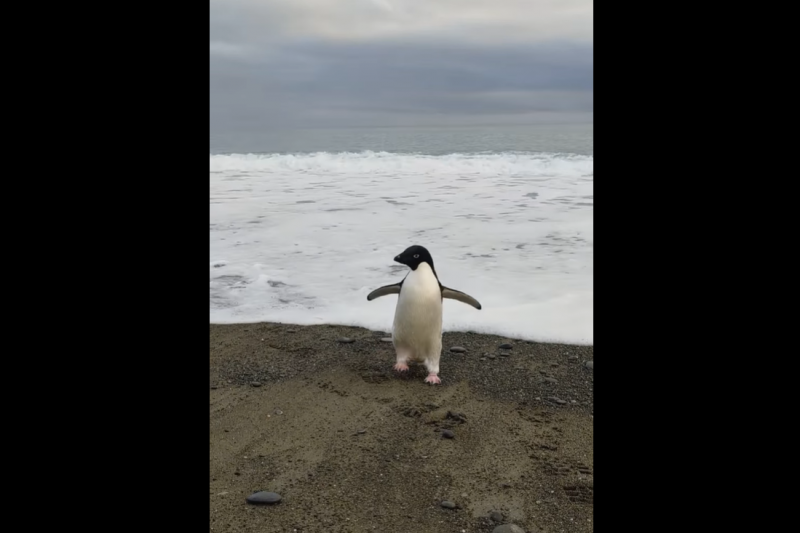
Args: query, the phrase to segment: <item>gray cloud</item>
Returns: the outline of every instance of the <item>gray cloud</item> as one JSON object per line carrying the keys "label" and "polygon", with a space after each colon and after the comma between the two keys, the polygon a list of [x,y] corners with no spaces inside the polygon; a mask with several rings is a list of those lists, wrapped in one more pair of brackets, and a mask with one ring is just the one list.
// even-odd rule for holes
{"label": "gray cloud", "polygon": [[[591,113],[593,106],[593,50],[591,42],[591,2],[537,2],[552,9],[523,18],[518,12],[536,1],[498,0],[496,4],[475,0],[399,3],[393,8],[392,0],[305,0],[257,2],[249,0],[211,1],[210,80],[211,129],[344,125],[396,125],[498,122],[521,123],[560,114],[567,118]],[[564,6],[584,9],[571,17],[564,13]],[[468,27],[481,28],[478,35],[456,29]],[[550,24],[544,35],[532,31],[542,27],[543,21]],[[351,33],[341,29],[342,17],[347,18]],[[428,17],[411,17],[414,8]],[[406,11],[402,17],[396,16],[401,5]],[[354,9],[337,9],[342,3]]]}

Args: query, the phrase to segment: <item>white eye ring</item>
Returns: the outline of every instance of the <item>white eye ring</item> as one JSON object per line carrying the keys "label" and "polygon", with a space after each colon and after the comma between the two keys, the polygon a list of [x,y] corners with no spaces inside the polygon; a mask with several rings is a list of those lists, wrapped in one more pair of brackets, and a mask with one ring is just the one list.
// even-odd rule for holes
{"label": "white eye ring", "polygon": [[419,258],[419,254],[414,254],[413,258],[414,257],[415,258]]}

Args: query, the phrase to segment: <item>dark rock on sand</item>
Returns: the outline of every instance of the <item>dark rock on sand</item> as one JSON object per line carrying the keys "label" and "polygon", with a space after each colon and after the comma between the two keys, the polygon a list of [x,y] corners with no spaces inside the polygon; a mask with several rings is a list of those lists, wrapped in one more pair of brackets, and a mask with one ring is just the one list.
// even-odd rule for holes
{"label": "dark rock on sand", "polygon": [[593,369],[593,360],[590,360],[585,363],[586,368],[594,370]]}
{"label": "dark rock on sand", "polygon": [[466,352],[466,349],[464,347],[458,346],[454,346],[450,348],[450,351],[454,353],[462,353]]}
{"label": "dark rock on sand", "polygon": [[448,411],[445,416],[445,418],[450,419],[457,421],[461,423],[467,423],[466,414],[450,411]]}
{"label": "dark rock on sand", "polygon": [[441,507],[449,509],[454,509],[456,508],[456,504],[452,502],[448,501],[443,501],[440,503]]}
{"label": "dark rock on sand", "polygon": [[446,429],[442,431],[442,435],[444,438],[453,439],[455,435],[453,431]]}
{"label": "dark rock on sand", "polygon": [[354,339],[346,337],[342,337],[338,339],[337,338],[337,342],[342,343],[353,343],[354,341]]}
{"label": "dark rock on sand", "polygon": [[497,511],[494,511],[490,513],[490,518],[495,522],[502,522],[504,518],[502,513],[501,513]]}
{"label": "dark rock on sand", "polygon": [[272,504],[280,502],[282,498],[279,494],[272,492],[263,491],[259,491],[247,497],[246,500],[248,503],[256,505],[263,504]]}
{"label": "dark rock on sand", "polygon": [[510,343],[504,343],[499,345],[499,348],[502,349],[508,350],[513,348],[513,345]]}

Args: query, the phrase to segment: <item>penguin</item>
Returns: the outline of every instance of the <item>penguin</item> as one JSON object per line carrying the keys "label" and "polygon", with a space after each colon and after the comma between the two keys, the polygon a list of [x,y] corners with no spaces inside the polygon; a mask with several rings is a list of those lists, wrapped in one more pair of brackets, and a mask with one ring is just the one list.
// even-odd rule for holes
{"label": "penguin", "polygon": [[394,258],[395,262],[408,266],[412,270],[398,283],[384,286],[374,290],[367,297],[368,302],[385,295],[398,294],[392,333],[392,339],[396,352],[396,363],[393,368],[399,372],[407,372],[409,361],[423,361],[429,373],[424,382],[432,384],[440,384],[439,365],[442,347],[442,311],[444,298],[456,300],[480,310],[482,306],[475,298],[463,292],[443,286],[439,281],[431,254],[424,246],[413,245]]}

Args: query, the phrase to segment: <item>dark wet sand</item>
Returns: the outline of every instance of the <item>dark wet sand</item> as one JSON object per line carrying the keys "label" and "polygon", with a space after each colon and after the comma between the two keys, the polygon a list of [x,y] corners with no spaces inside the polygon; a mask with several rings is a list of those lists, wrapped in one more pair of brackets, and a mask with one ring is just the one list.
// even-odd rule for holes
{"label": "dark wet sand", "polygon": [[[593,347],[531,343],[478,334],[446,333],[440,371],[442,386],[424,384],[425,369],[412,367],[410,375],[401,378],[393,373],[393,345],[380,340],[385,334],[357,328],[333,326],[299,326],[267,324],[210,325],[210,522],[214,532],[395,532],[399,533],[490,532],[498,525],[488,517],[493,510],[504,514],[503,523],[515,523],[528,532],[587,532],[593,530],[593,371],[583,364],[593,359]],[[252,506],[244,499],[258,489],[279,492],[283,501],[273,506]],[[498,347],[503,342],[514,343],[506,357]],[[456,503],[457,509],[441,508],[442,499]],[[466,347],[466,353],[449,353],[450,346]],[[442,438],[442,429],[453,430],[454,439]],[[349,345],[336,342],[345,336],[356,340]]]}

